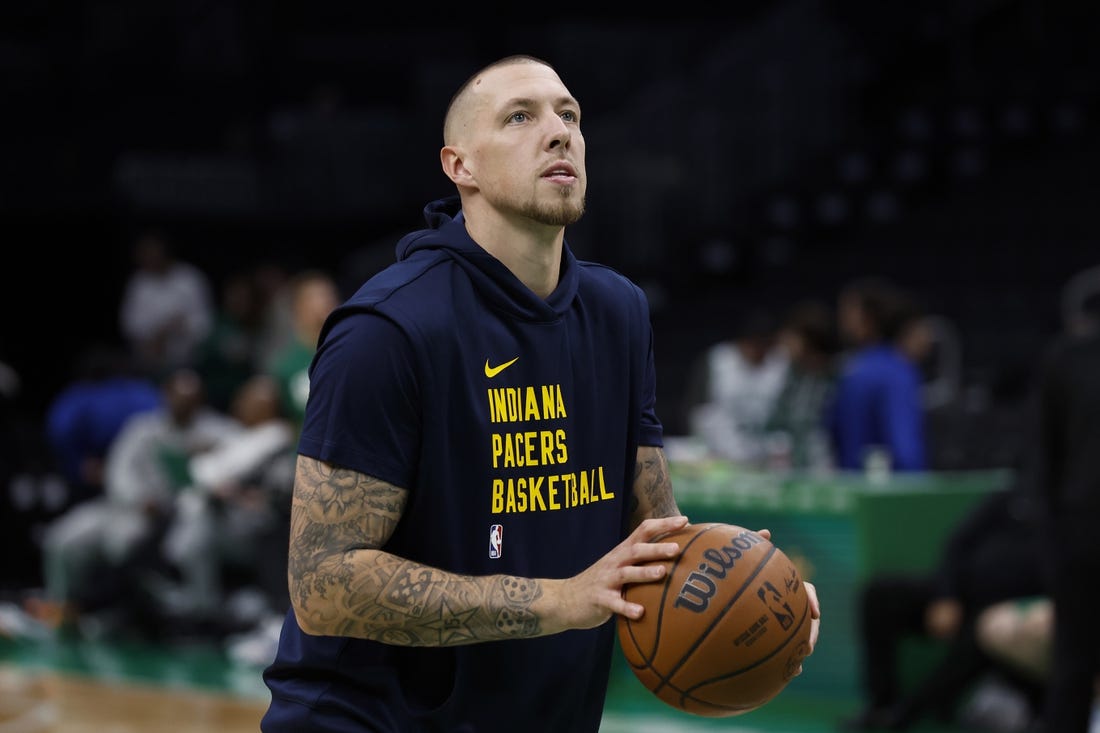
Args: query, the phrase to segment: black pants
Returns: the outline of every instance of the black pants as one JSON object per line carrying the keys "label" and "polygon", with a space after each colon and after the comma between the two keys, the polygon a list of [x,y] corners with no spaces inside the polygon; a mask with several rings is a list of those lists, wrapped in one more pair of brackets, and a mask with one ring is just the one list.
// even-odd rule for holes
{"label": "black pants", "polygon": [[931,577],[898,575],[873,577],[862,589],[859,610],[863,683],[868,703],[875,708],[895,710],[898,723],[909,724],[934,708],[939,713],[950,714],[961,697],[992,663],[978,647],[973,626],[973,615],[966,619],[939,662],[913,690],[902,691],[899,653],[902,642],[909,638],[929,638],[925,626],[925,610],[938,595]]}

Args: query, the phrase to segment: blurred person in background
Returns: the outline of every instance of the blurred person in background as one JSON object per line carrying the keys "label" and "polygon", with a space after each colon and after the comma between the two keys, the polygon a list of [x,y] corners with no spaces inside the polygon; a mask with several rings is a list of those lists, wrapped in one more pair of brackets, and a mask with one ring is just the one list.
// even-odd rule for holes
{"label": "blurred person in background", "polygon": [[[256,374],[244,383],[234,395],[229,415],[238,426],[210,449],[191,456],[188,463],[190,483],[179,492],[164,541],[164,555],[181,579],[175,590],[174,616],[188,618],[212,631],[240,631],[236,624],[274,618],[278,625],[290,604],[286,580],[286,549],[289,539],[288,507],[293,480],[296,428],[283,415],[278,384],[270,375]],[[252,607],[237,613],[227,612],[227,603],[238,596],[253,600]],[[233,591],[243,589],[255,591],[248,595],[235,596]],[[273,658],[274,641],[269,648]]]}
{"label": "blurred person in background", "polygon": [[1054,617],[1053,602],[1047,594],[1024,598],[1007,600],[992,605],[982,611],[977,618],[976,629],[979,644],[987,654],[1015,667],[1030,678],[1041,684],[1049,676]]}
{"label": "blurred person in background", "polygon": [[[37,545],[33,538],[34,526],[41,514],[36,507],[38,496],[31,492],[18,492],[13,486],[36,465],[29,453],[25,436],[38,434],[40,425],[26,416],[22,404],[23,381],[19,371],[5,360],[4,343],[0,337],[0,485],[4,490],[0,492],[0,554],[5,560],[0,567],[0,636],[4,635],[6,627],[2,618],[5,609],[18,605],[5,599],[13,595],[18,596],[27,586],[36,584]],[[59,510],[60,506],[49,506],[48,511],[53,512]]]}
{"label": "blurred person in background", "polygon": [[898,323],[897,331],[894,341],[899,352],[920,371],[932,354],[936,337],[933,322],[917,302],[909,297],[904,300],[897,315]]}
{"label": "blurred person in background", "polygon": [[137,370],[124,349],[104,344],[94,344],[78,356],[74,378],[58,392],[49,403],[46,414],[46,437],[56,465],[69,486],[71,504],[102,495],[104,466],[107,452],[125,423],[132,415],[158,409],[163,406],[162,391],[155,381]]}
{"label": "blurred person in background", "polygon": [[1100,532],[1096,531],[1100,520],[1100,277],[1091,293],[1079,296],[1079,307],[1066,314],[1066,330],[1049,346],[1040,366],[1036,395],[1035,484],[1041,497],[1040,512],[1045,533],[1042,541],[1049,554],[1050,593],[1055,611],[1051,669],[1046,690],[1044,724],[1046,733],[1082,733],[1088,726],[1095,682],[1100,672],[1100,626],[1096,623],[1100,601]]}
{"label": "blurred person in background", "polygon": [[842,344],[847,350],[841,357],[836,387],[828,418],[830,437],[838,468],[845,470],[864,470],[872,456],[879,451],[891,471],[924,471],[927,466],[922,376],[908,349],[919,348],[919,330],[909,330],[918,312],[906,293],[886,279],[869,277],[848,282],[838,295],[837,322]]}
{"label": "blurred person in background", "polygon": [[779,331],[779,343],[789,360],[789,368],[766,423],[770,453],[783,451],[785,466],[800,471],[830,470],[834,464],[826,428],[826,410],[831,400],[836,380],[836,331],[831,311],[825,303],[817,300],[805,300],[796,303],[788,309]]}
{"label": "blurred person in background", "polygon": [[172,245],[162,232],[150,230],[139,235],[132,247],[133,267],[125,283],[119,310],[120,329],[140,367],[153,377],[159,379],[179,366],[194,366],[199,346],[207,336],[212,326],[216,304],[210,279],[207,274],[193,264],[179,259]]}
{"label": "blurred person in background", "polygon": [[[1050,685],[1055,612],[1053,602],[1049,594],[1027,598],[1008,600],[993,605],[982,611],[976,622],[978,643],[986,654],[1020,673],[1021,677],[1032,683],[1033,687],[1028,692],[1026,701],[1039,718],[1030,729],[1037,732],[1045,729],[1042,723],[1045,691]],[[1100,733],[1100,674],[1094,679],[1089,733]]]}
{"label": "blurred person in background", "polygon": [[219,301],[209,333],[196,349],[195,367],[205,381],[209,404],[218,410],[229,411],[236,392],[260,369],[260,350],[263,321],[263,306],[254,271],[247,270],[230,273],[221,284]]}
{"label": "blurred person in background", "polygon": [[275,357],[293,338],[293,311],[291,303],[292,295],[289,283],[292,276],[287,264],[277,260],[267,260],[255,264],[252,270],[252,278],[260,312],[260,322],[257,349],[257,360],[261,371],[267,368]]}
{"label": "blurred person in background", "polygon": [[143,571],[163,565],[160,542],[171,517],[177,492],[190,481],[186,465],[190,457],[218,445],[236,429],[232,420],[207,405],[201,379],[191,368],[175,370],[162,380],[163,406],[130,416],[109,447],[105,462],[103,495],[71,508],[48,525],[42,540],[45,598],[30,598],[28,605],[34,616],[54,626],[80,621],[85,613],[104,612],[106,617],[116,611],[129,620],[148,621],[141,613],[130,615],[126,602],[139,600],[134,581]]}
{"label": "blurred person in background", "polygon": [[287,416],[299,428],[302,422],[309,393],[309,368],[317,348],[320,333],[327,317],[340,303],[340,294],[334,279],[327,273],[320,270],[310,269],[295,273],[285,287],[290,296],[291,318],[291,330],[281,349],[274,354],[267,371],[275,377],[281,389],[281,402]]}
{"label": "blurred person in background", "polygon": [[[928,572],[888,572],[871,576],[859,590],[858,621],[862,683],[865,706],[855,717],[841,722],[842,730],[904,730],[931,713],[946,721],[954,719],[957,704],[995,664],[979,647],[974,624],[982,610],[1005,599],[1027,598],[1043,591],[1042,563],[1036,549],[1037,533],[1032,496],[1019,484],[984,495],[958,522],[945,540],[937,565]],[[942,656],[911,690],[902,688],[901,649],[906,639],[935,640],[946,644]]]}
{"label": "blurred person in background", "polygon": [[767,459],[766,425],[787,375],[789,364],[787,356],[777,342],[778,328],[773,312],[762,308],[754,308],[737,319],[732,337],[712,345],[698,358],[689,378],[688,396],[690,433],[704,443],[711,455],[751,466],[762,466]]}

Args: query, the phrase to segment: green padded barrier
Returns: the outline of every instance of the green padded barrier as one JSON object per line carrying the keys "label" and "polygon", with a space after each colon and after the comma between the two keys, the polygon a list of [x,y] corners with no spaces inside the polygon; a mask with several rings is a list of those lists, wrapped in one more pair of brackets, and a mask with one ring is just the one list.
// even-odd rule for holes
{"label": "green padded barrier", "polygon": [[918,477],[892,477],[890,483],[883,485],[867,485],[861,488],[855,508],[855,518],[859,546],[863,549],[860,559],[860,578],[864,579],[875,573],[890,571],[920,571],[932,568],[939,561],[942,545],[953,528],[976,501],[990,491],[1009,487],[1010,475],[1007,471],[990,471],[925,475]]}

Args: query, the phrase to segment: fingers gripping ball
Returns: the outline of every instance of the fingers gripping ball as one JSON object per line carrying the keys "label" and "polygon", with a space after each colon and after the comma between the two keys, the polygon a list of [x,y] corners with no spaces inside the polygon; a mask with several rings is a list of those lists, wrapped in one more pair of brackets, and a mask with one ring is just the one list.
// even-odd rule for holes
{"label": "fingers gripping ball", "polygon": [[637,622],[620,615],[617,622],[620,645],[633,672],[646,688],[671,707],[700,716],[725,717],[745,713],[768,702],[787,686],[810,651],[811,613],[809,599],[797,568],[781,550],[759,534],[735,525],[715,523],[688,526],[659,539],[678,542],[683,550],[675,559],[663,561],[668,571],[661,581],[628,585],[623,592],[626,599],[643,605],[647,611]]}

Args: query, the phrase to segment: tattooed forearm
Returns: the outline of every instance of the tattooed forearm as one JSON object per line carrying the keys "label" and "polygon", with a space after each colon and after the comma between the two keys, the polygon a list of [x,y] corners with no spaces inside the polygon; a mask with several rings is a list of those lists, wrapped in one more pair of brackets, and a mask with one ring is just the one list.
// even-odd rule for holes
{"label": "tattooed forearm", "polygon": [[457,645],[498,639],[541,636],[539,618],[531,611],[531,604],[541,596],[541,586],[536,580],[506,576],[469,577],[445,572],[379,552],[370,562],[367,576],[359,585],[353,585],[343,600],[347,609],[335,633],[374,639],[394,644],[440,646]]}
{"label": "tattooed forearm", "polygon": [[646,518],[673,516],[680,514],[673,496],[671,481],[666,456],[661,448],[644,446],[639,448],[635,468],[633,492],[634,498],[637,503],[633,512],[634,526]]}
{"label": "tattooed forearm", "polygon": [[379,550],[392,533],[404,509],[408,492],[375,478],[303,457],[299,458],[292,509],[289,566],[290,588],[299,625],[311,633],[352,636],[403,645],[432,646],[458,645],[497,639],[538,636],[545,632],[532,606],[544,593],[538,580],[505,576],[470,577],[451,573],[406,560]]}

